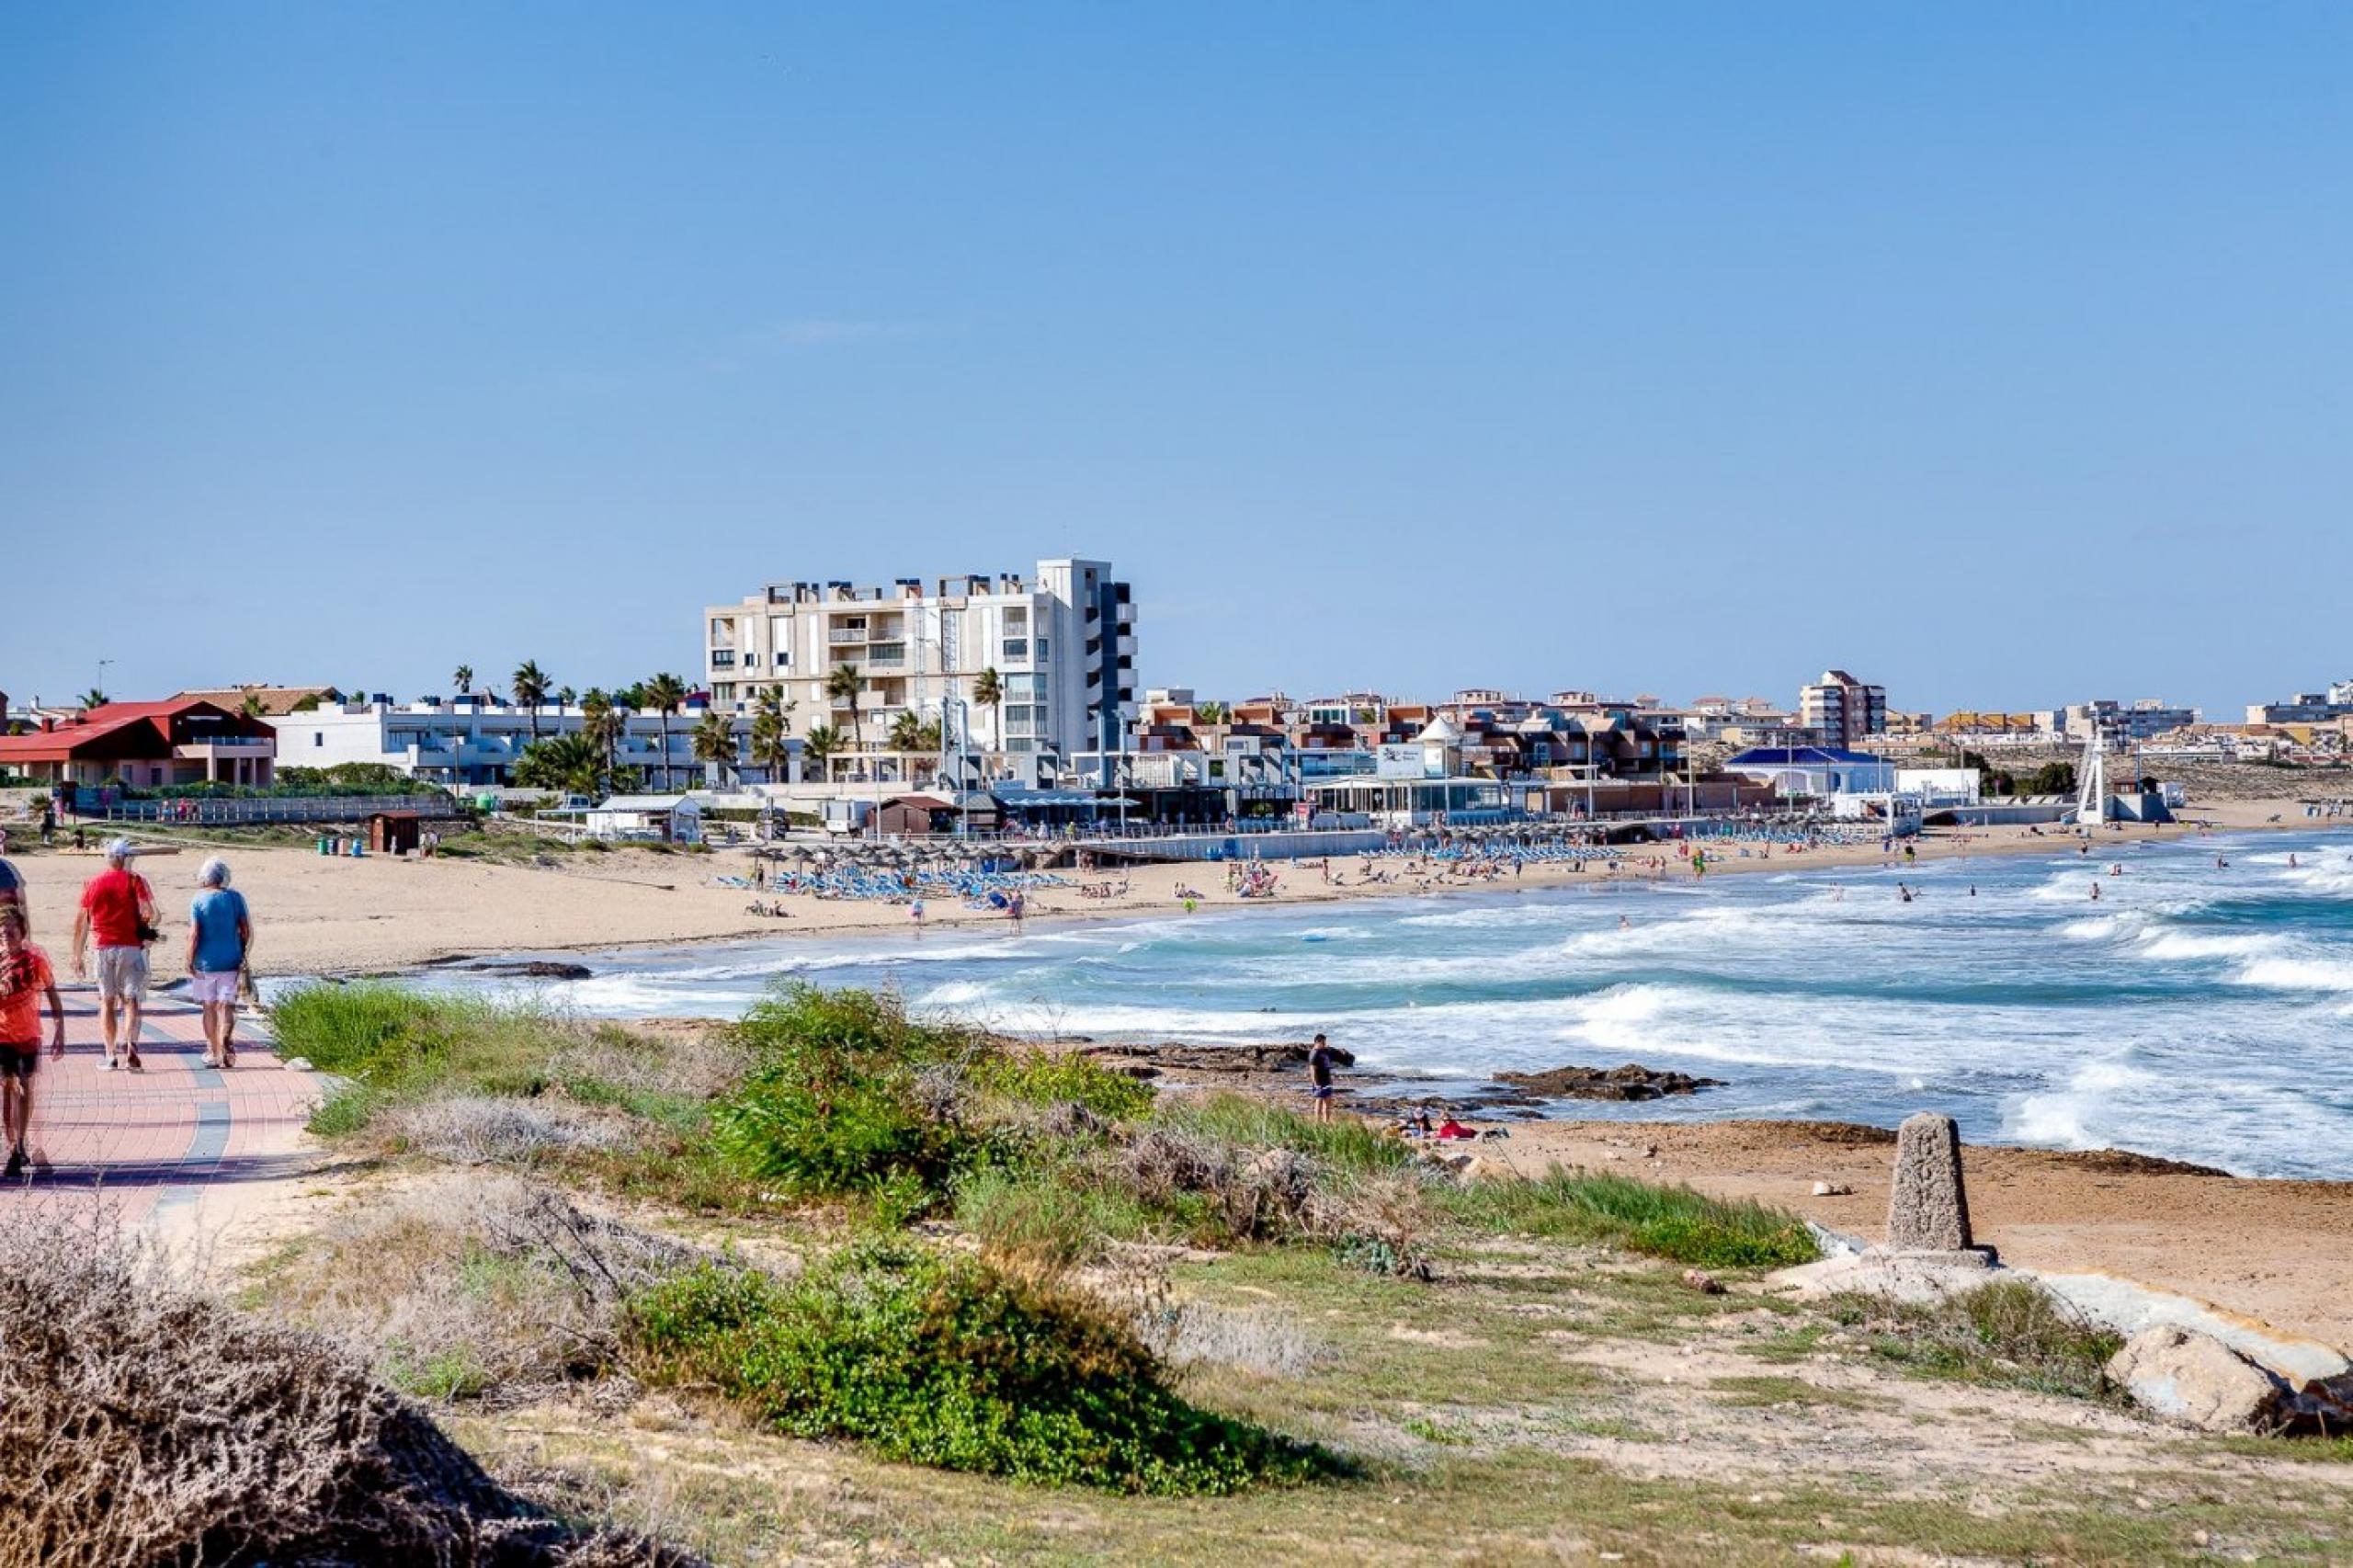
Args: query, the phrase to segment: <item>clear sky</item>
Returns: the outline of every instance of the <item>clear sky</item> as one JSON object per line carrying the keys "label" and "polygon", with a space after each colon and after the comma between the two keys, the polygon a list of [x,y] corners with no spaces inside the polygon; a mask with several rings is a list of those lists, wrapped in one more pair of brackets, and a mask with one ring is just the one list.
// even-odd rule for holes
{"label": "clear sky", "polygon": [[438,692],[460,660],[501,676],[528,656],[577,687],[699,666],[699,608],[776,580],[999,571],[1068,552],[1108,557],[1137,585],[1141,681],[1232,695],[1366,686],[1425,696],[1465,685],[1776,696],[1834,663],[1886,684],[1897,707],[2040,706],[2105,694],[2234,706],[2353,673],[2353,7],[2336,4],[1252,4],[1101,5],[85,4],[21,0],[0,21],[0,688],[56,699],[106,676],[118,697],[255,679]]}

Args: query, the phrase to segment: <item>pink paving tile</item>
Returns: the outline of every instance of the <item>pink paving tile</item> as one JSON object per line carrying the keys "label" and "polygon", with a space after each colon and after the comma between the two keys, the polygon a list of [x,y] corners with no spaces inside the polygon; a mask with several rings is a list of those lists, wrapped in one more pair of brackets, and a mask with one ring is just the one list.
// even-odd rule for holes
{"label": "pink paving tile", "polygon": [[104,1072],[95,992],[79,986],[66,992],[68,1053],[60,1061],[44,1060],[38,1074],[31,1143],[53,1166],[21,1183],[0,1184],[0,1215],[96,1199],[118,1209],[120,1222],[135,1225],[154,1211],[194,1200],[208,1185],[279,1177],[302,1168],[300,1132],[321,1095],[316,1078],[283,1069],[253,1019],[240,1019],[237,1067],[226,1072],[204,1068],[200,1010],[178,998],[153,997],[145,1011],[140,1040],[144,1072]]}

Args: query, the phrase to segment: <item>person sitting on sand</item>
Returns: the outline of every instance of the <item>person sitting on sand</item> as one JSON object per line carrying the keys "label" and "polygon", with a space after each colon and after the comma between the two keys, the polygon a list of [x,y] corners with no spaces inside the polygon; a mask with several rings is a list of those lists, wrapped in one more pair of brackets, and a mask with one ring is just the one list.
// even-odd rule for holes
{"label": "person sitting on sand", "polygon": [[1461,1123],[1450,1112],[1434,1135],[1438,1140],[1472,1140],[1477,1137],[1476,1131]]}

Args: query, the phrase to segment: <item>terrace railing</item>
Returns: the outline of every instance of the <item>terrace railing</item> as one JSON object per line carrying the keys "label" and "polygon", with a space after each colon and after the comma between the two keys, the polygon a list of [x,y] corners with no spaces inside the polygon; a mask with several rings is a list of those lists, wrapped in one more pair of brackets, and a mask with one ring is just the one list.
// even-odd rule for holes
{"label": "terrace railing", "polygon": [[306,796],[226,798],[183,797],[102,801],[80,807],[74,814],[84,820],[181,825],[252,825],[271,824],[355,823],[379,812],[407,812],[433,821],[461,816],[464,808],[451,796],[438,791],[426,794],[372,796]]}

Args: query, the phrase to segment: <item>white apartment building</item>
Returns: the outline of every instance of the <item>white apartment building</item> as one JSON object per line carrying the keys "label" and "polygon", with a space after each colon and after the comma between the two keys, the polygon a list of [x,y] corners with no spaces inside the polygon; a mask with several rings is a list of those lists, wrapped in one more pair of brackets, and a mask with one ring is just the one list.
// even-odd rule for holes
{"label": "white apartment building", "polygon": [[2074,704],[2060,711],[2064,738],[2078,743],[2097,737],[2104,745],[2118,746],[2129,745],[2199,723],[2202,718],[2200,709],[2170,706],[2157,699],[2143,699],[2126,704],[2109,699],[2097,699],[2088,703]]}
{"label": "white apartment building", "polygon": [[[356,702],[263,718],[277,730],[279,767],[324,768],[344,764],[381,764],[412,777],[449,785],[496,785],[509,782],[509,770],[533,739],[579,732],[585,721],[580,708],[548,705],[538,710],[461,700],[454,702]],[[692,730],[703,715],[699,708],[668,716],[666,753],[662,719],[652,712],[627,712],[616,762],[638,769],[654,788],[701,786],[705,767],[693,756]],[[748,722],[737,722],[739,754],[748,736]]]}
{"label": "white apartment building", "polygon": [[1817,733],[1825,745],[1835,748],[1854,748],[1870,736],[1884,733],[1887,727],[1887,699],[1884,687],[1863,683],[1843,670],[1826,670],[1819,680],[1800,688],[1799,719],[1802,726]]}
{"label": "white apartment building", "polygon": [[[858,586],[843,581],[773,582],[736,604],[709,607],[703,613],[704,673],[715,707],[742,714],[762,687],[782,686],[797,736],[828,723],[860,753],[890,753],[889,733],[902,712],[941,725],[944,752],[1002,757],[1003,770],[1031,780],[1062,775],[1075,757],[1120,751],[1126,722],[1134,713],[1134,619],[1130,584],[1114,580],[1105,561],[1040,560],[1032,578],[1015,574],[896,580],[887,586]],[[831,673],[846,665],[859,676],[856,702],[827,692]],[[976,701],[975,682],[990,668],[997,673],[1003,701],[993,709]]]}

